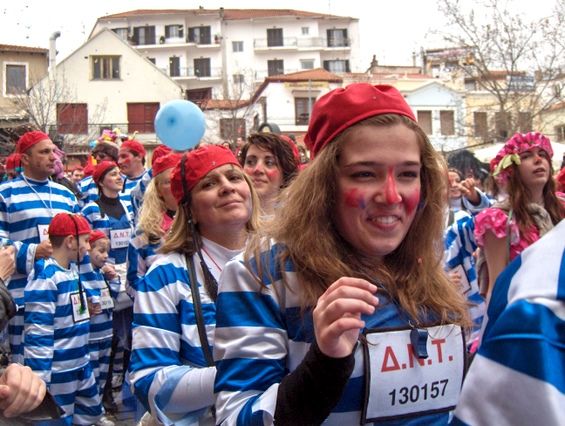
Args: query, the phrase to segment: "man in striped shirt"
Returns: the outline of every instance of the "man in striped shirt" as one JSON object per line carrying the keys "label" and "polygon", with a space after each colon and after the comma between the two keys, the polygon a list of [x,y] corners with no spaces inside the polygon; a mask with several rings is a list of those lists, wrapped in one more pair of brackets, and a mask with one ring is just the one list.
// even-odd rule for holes
{"label": "man in striped shirt", "polygon": [[55,171],[55,146],[46,133],[35,131],[25,133],[19,140],[16,147],[17,152],[21,154],[21,161],[25,170],[18,178],[0,184],[0,237],[3,244],[13,243],[16,249],[16,271],[8,283],[8,287],[19,309],[15,317],[10,320],[9,327],[10,343],[13,362],[23,362],[23,350],[21,346],[23,326],[24,288],[35,261],[48,258],[52,255],[52,247],[47,234],[47,229],[53,217],[60,212],[71,212],[78,213],[78,205],[75,195],[65,187],[48,179]]}

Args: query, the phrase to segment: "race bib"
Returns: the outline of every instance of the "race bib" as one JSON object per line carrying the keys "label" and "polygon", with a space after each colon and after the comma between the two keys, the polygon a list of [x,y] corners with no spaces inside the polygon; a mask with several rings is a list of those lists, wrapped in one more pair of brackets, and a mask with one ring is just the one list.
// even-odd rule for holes
{"label": "race bib", "polygon": [[107,289],[101,289],[100,292],[100,297],[101,309],[104,310],[112,309],[114,306],[113,298],[111,297],[110,290],[106,288]]}
{"label": "race bib", "polygon": [[70,298],[72,309],[73,319],[74,323],[78,323],[89,319],[90,318],[89,314],[88,307],[85,297],[85,293],[83,291],[83,304],[81,304],[81,297],[79,291],[74,293],[70,293]]}
{"label": "race bib", "polygon": [[419,358],[411,343],[411,328],[386,330],[368,329],[364,332],[366,343],[363,344],[367,378],[366,382],[363,418],[366,422],[387,421],[435,412],[447,411],[454,409],[459,397],[463,379],[465,364],[465,342],[461,327],[452,324],[427,328],[428,335],[424,350],[420,349],[420,354],[427,352],[427,358]]}
{"label": "race bib", "polygon": [[123,229],[116,229],[110,230],[111,249],[117,249],[128,248],[131,237],[131,228],[125,228]]}
{"label": "race bib", "polygon": [[48,239],[49,237],[48,231],[49,225],[40,225],[38,224],[37,226],[38,234],[40,242],[42,242]]}

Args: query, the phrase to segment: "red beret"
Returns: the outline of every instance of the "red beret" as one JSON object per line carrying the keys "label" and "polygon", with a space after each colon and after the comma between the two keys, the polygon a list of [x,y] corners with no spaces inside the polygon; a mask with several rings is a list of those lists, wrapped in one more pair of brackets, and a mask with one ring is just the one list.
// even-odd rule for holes
{"label": "red beret", "polygon": [[[171,173],[171,191],[176,201],[179,203],[184,199],[184,186],[189,191],[206,175],[211,171],[226,164],[232,164],[241,169],[241,167],[232,151],[226,147],[219,145],[207,145],[183,155]],[[186,179],[184,183],[181,171],[181,165],[184,161]]]}
{"label": "red beret", "polygon": [[140,142],[133,140],[127,140],[120,145],[120,150],[124,148],[126,148],[135,152],[136,152],[143,157],[147,156],[146,155],[146,152],[143,146]]}
{"label": "red beret", "polygon": [[79,214],[74,214],[63,212],[55,215],[55,216],[51,221],[48,230],[48,234],[51,236],[56,236],[79,235],[90,234],[91,230],[88,222],[85,217]]}
{"label": "red beret", "polygon": [[93,230],[92,232],[91,230],[90,236],[89,243],[92,244],[96,241],[103,238],[109,238],[103,231],[99,230]]}
{"label": "red beret", "polygon": [[43,132],[37,131],[28,132],[21,136],[17,143],[16,148],[17,152],[21,154],[34,145],[45,140],[51,140],[49,136]]}
{"label": "red beret", "polygon": [[151,159],[152,167],[156,161],[160,158],[167,155],[172,152],[171,148],[165,145],[159,145],[154,151]]}
{"label": "red beret", "polygon": [[107,170],[113,167],[118,167],[118,166],[115,162],[111,161],[102,161],[102,162],[96,165],[92,174],[92,177],[96,185],[99,181],[100,180]]}
{"label": "red beret", "polygon": [[5,167],[7,169],[14,169],[17,167],[21,167],[21,155],[18,153],[13,153],[7,157]]}
{"label": "red beret", "polygon": [[316,155],[341,132],[352,125],[369,117],[384,114],[397,114],[404,115],[416,122],[415,116],[402,95],[396,88],[388,85],[378,85],[374,86],[368,83],[354,83],[342,88],[334,89],[317,100],[313,107],[308,129],[304,139],[305,144],[310,150],[312,157]]}
{"label": "red beret", "polygon": [[152,172],[153,178],[159,174],[168,169],[173,168],[179,163],[181,158],[183,154],[168,154],[170,155],[163,156],[157,159],[154,163],[152,168]]}
{"label": "red beret", "polygon": [[79,170],[84,171],[84,167],[79,165],[75,165],[77,166],[72,167],[71,171],[74,172],[75,170]]}

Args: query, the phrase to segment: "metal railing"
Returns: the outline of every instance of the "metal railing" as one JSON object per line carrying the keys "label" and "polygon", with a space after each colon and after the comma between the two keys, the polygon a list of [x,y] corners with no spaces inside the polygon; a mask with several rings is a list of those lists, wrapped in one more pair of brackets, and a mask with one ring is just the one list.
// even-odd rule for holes
{"label": "metal railing", "polygon": [[281,44],[277,44],[269,43],[269,39],[265,38],[260,38],[254,39],[254,49],[298,48],[342,48],[350,46],[350,39],[346,38],[342,39],[329,39],[322,37],[284,37]]}

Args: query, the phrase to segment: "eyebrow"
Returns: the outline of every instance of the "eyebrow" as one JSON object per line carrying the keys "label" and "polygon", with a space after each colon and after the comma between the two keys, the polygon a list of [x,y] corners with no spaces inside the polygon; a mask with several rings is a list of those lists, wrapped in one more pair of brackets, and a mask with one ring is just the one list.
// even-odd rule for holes
{"label": "eyebrow", "polygon": [[[346,164],[345,167],[361,166],[380,167],[387,167],[390,165],[382,163],[381,163],[374,161],[357,161],[359,162],[354,162]],[[420,166],[423,164],[419,161],[406,161],[395,165],[398,166],[405,166],[403,167],[409,166],[407,167],[414,166]]]}

